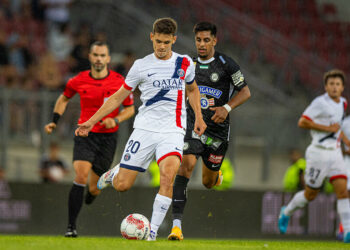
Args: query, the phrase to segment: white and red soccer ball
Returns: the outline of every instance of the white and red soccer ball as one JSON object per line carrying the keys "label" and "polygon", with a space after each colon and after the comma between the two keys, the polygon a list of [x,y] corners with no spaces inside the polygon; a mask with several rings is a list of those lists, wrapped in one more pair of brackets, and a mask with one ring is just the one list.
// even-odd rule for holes
{"label": "white and red soccer ball", "polygon": [[132,240],[143,240],[147,239],[150,233],[150,224],[147,218],[140,214],[134,213],[129,215],[122,221],[120,229],[121,231],[122,236],[126,239]]}

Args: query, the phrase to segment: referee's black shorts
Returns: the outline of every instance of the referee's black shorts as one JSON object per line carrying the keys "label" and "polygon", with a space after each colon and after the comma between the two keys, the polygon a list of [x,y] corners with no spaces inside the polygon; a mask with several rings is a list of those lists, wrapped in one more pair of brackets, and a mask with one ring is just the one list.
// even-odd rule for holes
{"label": "referee's black shorts", "polygon": [[90,132],[88,137],[75,136],[74,140],[73,161],[79,160],[91,162],[92,166],[92,170],[99,176],[100,176],[109,169],[111,164],[112,164],[117,144],[117,137],[116,133],[96,133]]}

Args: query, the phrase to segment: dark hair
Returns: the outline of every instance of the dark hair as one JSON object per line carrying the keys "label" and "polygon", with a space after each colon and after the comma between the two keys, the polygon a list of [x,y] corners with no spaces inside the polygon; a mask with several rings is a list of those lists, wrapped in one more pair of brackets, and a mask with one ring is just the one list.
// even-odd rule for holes
{"label": "dark hair", "polygon": [[215,36],[216,38],[217,30],[216,25],[212,23],[208,22],[201,22],[197,23],[194,27],[193,32],[196,34],[201,31],[210,31],[211,35]]}
{"label": "dark hair", "polygon": [[326,85],[329,78],[340,77],[342,80],[343,85],[345,85],[345,75],[343,71],[338,69],[333,69],[325,73],[323,77],[324,79],[324,84]]}
{"label": "dark hair", "polygon": [[168,34],[175,35],[177,31],[177,24],[175,20],[171,18],[167,17],[165,18],[160,18],[156,20],[155,21],[153,25],[153,34],[157,33],[164,34]]}
{"label": "dark hair", "polygon": [[106,46],[108,50],[108,54],[109,52],[109,46],[106,42],[100,41],[97,41],[93,42],[90,46],[90,52],[91,52],[93,47],[96,46]]}

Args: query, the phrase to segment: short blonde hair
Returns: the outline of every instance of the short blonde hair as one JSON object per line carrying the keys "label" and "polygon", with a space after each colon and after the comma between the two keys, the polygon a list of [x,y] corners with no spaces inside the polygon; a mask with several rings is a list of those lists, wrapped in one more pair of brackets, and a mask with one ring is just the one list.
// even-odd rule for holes
{"label": "short blonde hair", "polygon": [[346,81],[345,75],[343,71],[338,69],[333,69],[325,73],[324,74],[323,78],[324,80],[324,84],[326,85],[329,78],[340,77],[342,80],[343,85],[345,85],[345,79]]}

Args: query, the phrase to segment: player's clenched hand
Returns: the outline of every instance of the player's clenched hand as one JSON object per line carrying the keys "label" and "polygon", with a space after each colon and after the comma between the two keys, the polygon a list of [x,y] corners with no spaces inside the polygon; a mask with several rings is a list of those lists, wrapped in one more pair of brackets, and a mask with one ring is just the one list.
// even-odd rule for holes
{"label": "player's clenched hand", "polygon": [[196,118],[194,126],[194,129],[195,133],[199,135],[200,137],[203,134],[207,127],[207,126],[203,119],[201,118],[198,119]]}
{"label": "player's clenched hand", "polygon": [[81,124],[78,124],[78,128],[75,130],[75,134],[76,136],[87,137],[89,132],[93,127],[93,124],[89,123],[89,121],[86,122]]}
{"label": "player's clenched hand", "polygon": [[51,134],[54,129],[56,128],[56,124],[53,122],[52,122],[48,124],[44,127],[44,129],[47,134]]}
{"label": "player's clenched hand", "polygon": [[221,107],[213,107],[209,109],[216,112],[215,113],[211,118],[211,120],[212,120],[216,123],[221,123],[225,121],[228,114],[228,112],[224,107],[220,106]]}
{"label": "player's clenched hand", "polygon": [[335,124],[331,124],[328,128],[329,128],[329,132],[334,132],[334,133],[338,131],[340,129],[340,125],[337,123],[333,123]]}
{"label": "player's clenched hand", "polygon": [[114,119],[109,117],[105,119],[101,122],[100,121],[100,125],[105,126],[106,129],[114,128],[117,125]]}

